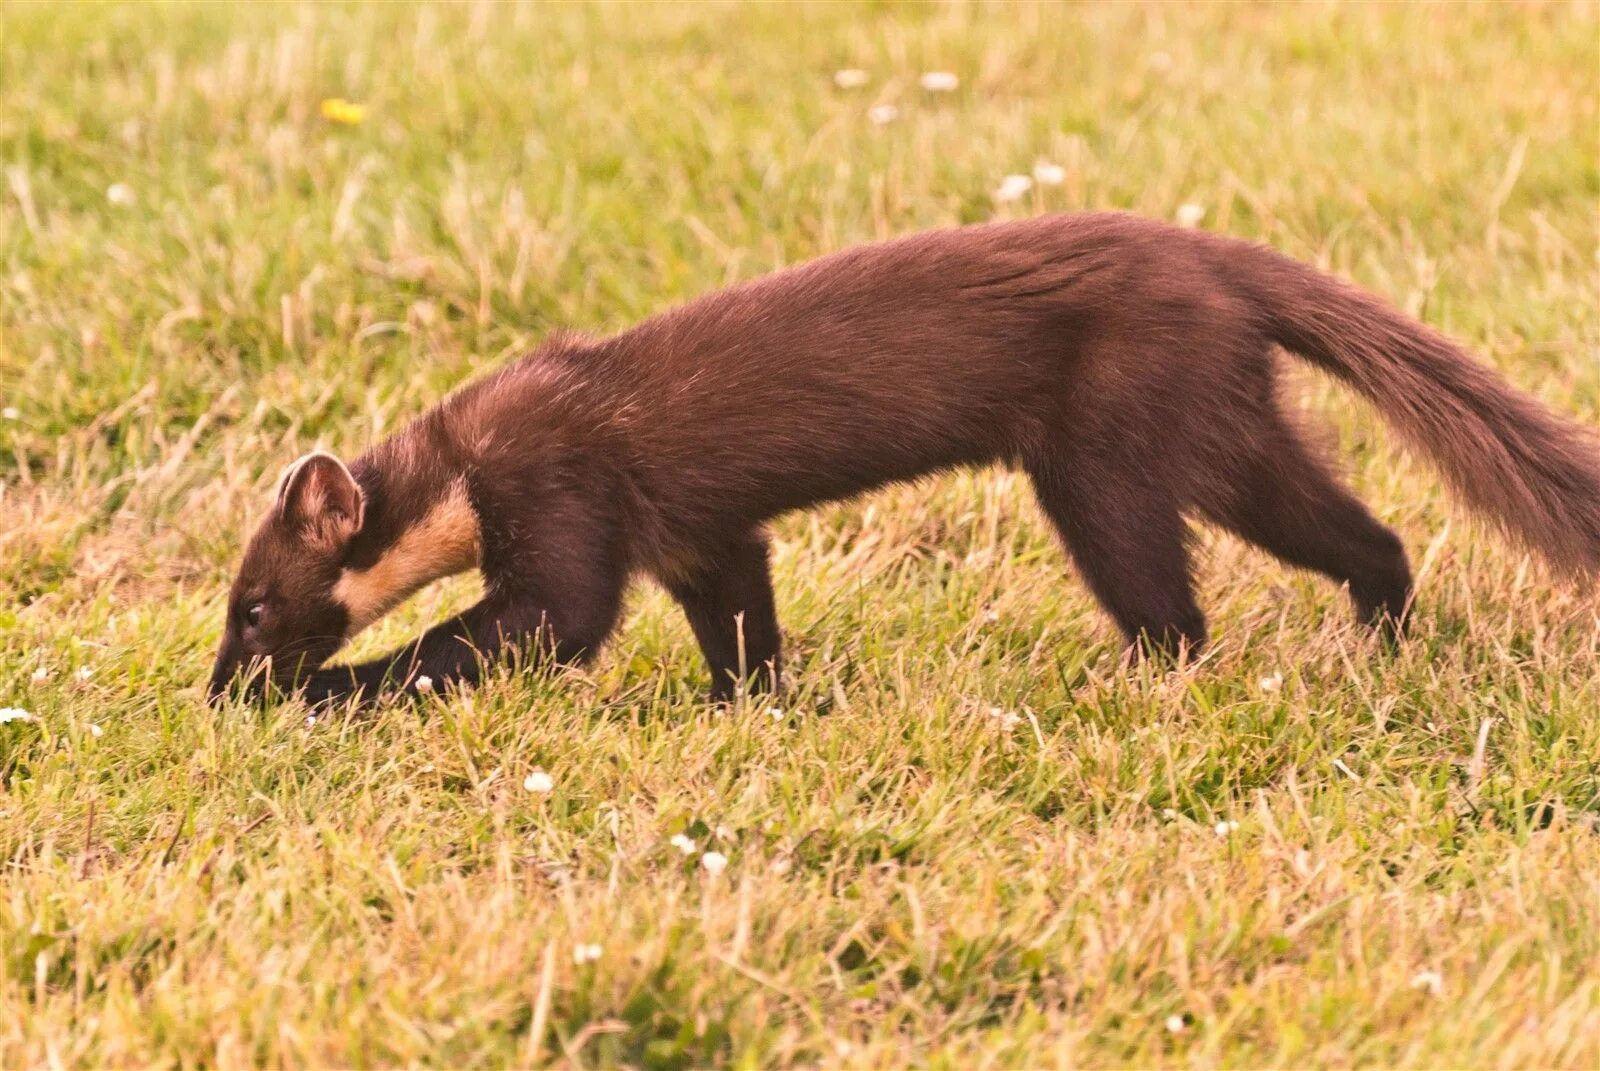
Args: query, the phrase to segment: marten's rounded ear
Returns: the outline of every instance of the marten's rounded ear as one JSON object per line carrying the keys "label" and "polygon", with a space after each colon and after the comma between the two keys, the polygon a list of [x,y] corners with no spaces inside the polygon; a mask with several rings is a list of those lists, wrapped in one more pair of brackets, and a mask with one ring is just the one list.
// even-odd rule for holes
{"label": "marten's rounded ear", "polygon": [[360,530],[364,516],[364,495],[348,468],[337,458],[325,452],[315,451],[297,460],[285,472],[280,483],[277,499],[278,512],[285,522],[309,537],[336,543],[348,542]]}

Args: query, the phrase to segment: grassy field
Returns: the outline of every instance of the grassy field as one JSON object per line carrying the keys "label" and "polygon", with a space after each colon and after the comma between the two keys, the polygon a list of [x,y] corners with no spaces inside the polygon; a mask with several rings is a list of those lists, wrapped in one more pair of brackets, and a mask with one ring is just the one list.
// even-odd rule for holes
{"label": "grassy field", "polygon": [[[479,692],[308,723],[303,707],[207,709],[200,694],[238,547],[285,462],[316,443],[351,454],[470,375],[502,365],[557,325],[611,330],[706,289],[853,243],[933,225],[1083,208],[1122,208],[1258,239],[1357,279],[1461,340],[1551,404],[1594,423],[1600,410],[1599,31],[1595,5],[1114,5],[1067,6],[4,6],[0,16],[0,705],[32,714],[0,725],[0,1066],[475,1064],[1086,1066],[1600,1066],[1600,681],[1597,604],[1464,519],[1359,404],[1310,376],[1291,393],[1326,422],[1361,494],[1404,535],[1422,578],[1414,638],[1393,658],[1351,626],[1341,594],[1214,533],[1202,533],[1202,590],[1217,642],[1200,664],[1166,674],[1120,666],[1118,646],[1015,477],[984,471],[896,489],[775,526],[778,593],[794,672],[782,702],[714,711],[689,630],[659,591],[637,591],[617,641],[587,674],[497,678]],[[375,653],[473,596],[467,581],[427,593],[358,645]],[[1059,180],[997,203],[1002,178],[1044,162]],[[954,72],[953,91],[923,89],[926,71]]]}

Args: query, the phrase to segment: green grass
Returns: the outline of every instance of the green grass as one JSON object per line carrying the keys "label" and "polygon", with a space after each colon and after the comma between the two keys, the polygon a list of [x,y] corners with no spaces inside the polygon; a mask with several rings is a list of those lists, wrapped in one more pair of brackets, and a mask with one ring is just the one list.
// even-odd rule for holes
{"label": "green grass", "polygon": [[[1215,534],[1203,534],[1202,590],[1217,642],[1201,664],[1165,675],[1121,666],[1117,644],[1014,477],[983,471],[896,489],[777,524],[776,579],[794,676],[781,705],[712,711],[689,631],[660,592],[637,591],[616,641],[588,674],[497,678],[481,691],[306,725],[303,708],[208,710],[200,698],[232,564],[278,470],[313,443],[352,453],[470,375],[501,365],[556,325],[611,330],[704,290],[849,244],[935,225],[1066,209],[1205,210],[1202,226],[1264,241],[1357,279],[1463,341],[1550,404],[1594,424],[1600,405],[1600,125],[1595,5],[501,7],[0,6],[0,407],[0,703],[35,715],[0,727],[0,1066],[471,1064],[1090,1066],[1600,1065],[1600,609],[1452,511],[1438,487],[1349,396],[1301,375],[1290,394],[1329,425],[1361,495],[1404,534],[1422,578],[1414,638],[1393,658],[1351,626],[1340,594]],[[358,646],[376,652],[472,596],[462,582],[424,595]],[[997,207],[993,189],[1043,159],[1063,165],[1066,181]],[[730,861],[715,877],[670,844],[683,832]],[[368,108],[356,126],[324,121],[318,103],[337,95]],[[918,73],[956,71],[955,93],[923,92]],[[846,66],[870,72],[864,89],[832,84]],[[522,788],[535,767],[554,776],[547,796]],[[889,101],[900,116],[878,127],[866,112]]]}

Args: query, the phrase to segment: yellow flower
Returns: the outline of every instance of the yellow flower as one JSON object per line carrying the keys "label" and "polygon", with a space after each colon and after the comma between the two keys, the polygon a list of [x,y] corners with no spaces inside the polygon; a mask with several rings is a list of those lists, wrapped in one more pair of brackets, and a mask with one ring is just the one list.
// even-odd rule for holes
{"label": "yellow flower", "polygon": [[323,118],[332,122],[348,125],[356,125],[364,121],[366,114],[366,107],[341,98],[325,98],[320,105],[320,113]]}

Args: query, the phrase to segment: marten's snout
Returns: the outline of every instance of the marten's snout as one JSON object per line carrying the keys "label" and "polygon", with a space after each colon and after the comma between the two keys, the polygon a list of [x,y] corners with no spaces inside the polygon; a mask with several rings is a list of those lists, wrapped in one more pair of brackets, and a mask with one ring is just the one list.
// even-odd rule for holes
{"label": "marten's snout", "polygon": [[230,635],[224,637],[217,654],[207,690],[207,700],[213,706],[218,705],[227,695],[232,684],[244,668],[244,660],[239,653],[239,645],[236,638]]}
{"label": "marten's snout", "polygon": [[207,688],[207,700],[210,705],[215,706],[220,705],[226,694],[234,675],[232,670],[219,665],[214,670]]}

